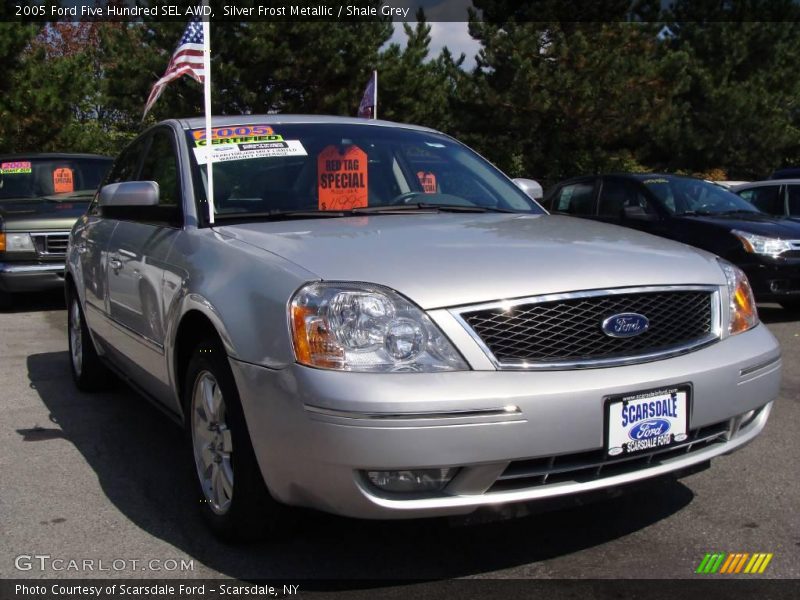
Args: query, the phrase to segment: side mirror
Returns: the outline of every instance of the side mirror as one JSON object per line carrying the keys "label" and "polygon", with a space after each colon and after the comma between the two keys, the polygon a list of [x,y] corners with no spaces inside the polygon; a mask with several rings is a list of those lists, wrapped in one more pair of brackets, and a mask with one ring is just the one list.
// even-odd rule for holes
{"label": "side mirror", "polygon": [[543,198],[543,187],[536,181],[531,179],[521,178],[516,178],[512,180],[523,192],[531,198],[537,201],[541,201]]}
{"label": "side mirror", "polygon": [[659,219],[658,215],[653,214],[646,212],[644,208],[640,206],[625,206],[623,210],[623,215],[625,219],[628,219],[642,221],[655,221]]}
{"label": "side mirror", "polygon": [[130,181],[111,184],[101,187],[99,194],[99,203],[100,207],[108,208],[113,207],[148,207],[157,206],[159,202],[159,188],[158,183],[151,181]]}

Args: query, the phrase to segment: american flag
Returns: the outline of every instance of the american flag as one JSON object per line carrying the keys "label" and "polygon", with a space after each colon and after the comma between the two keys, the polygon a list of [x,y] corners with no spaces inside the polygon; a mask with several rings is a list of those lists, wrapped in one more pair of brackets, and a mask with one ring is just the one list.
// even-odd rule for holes
{"label": "american flag", "polygon": [[359,106],[357,116],[365,118],[376,118],[377,100],[377,71],[374,71],[367,86]]}
{"label": "american flag", "polygon": [[205,75],[203,60],[204,41],[202,23],[198,17],[189,22],[171,59],[164,74],[153,86],[145,106],[143,118],[154,104],[168,83],[184,75],[188,75],[203,84]]}

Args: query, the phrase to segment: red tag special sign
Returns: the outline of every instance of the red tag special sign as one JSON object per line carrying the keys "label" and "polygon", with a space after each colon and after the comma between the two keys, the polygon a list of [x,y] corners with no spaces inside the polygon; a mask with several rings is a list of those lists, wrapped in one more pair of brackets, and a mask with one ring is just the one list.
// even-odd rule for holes
{"label": "red tag special sign", "polygon": [[73,170],[69,168],[64,167],[53,170],[53,181],[54,193],[65,193],[74,191],[74,187]]}
{"label": "red tag special sign", "polygon": [[325,148],[318,156],[318,210],[345,210],[364,207],[368,205],[367,171],[368,161],[366,153],[356,146],[351,145],[345,148],[332,145]]}
{"label": "red tag special sign", "polygon": [[433,194],[437,193],[437,186],[436,177],[433,172],[419,171],[417,174],[418,179],[423,189],[424,193],[429,194]]}

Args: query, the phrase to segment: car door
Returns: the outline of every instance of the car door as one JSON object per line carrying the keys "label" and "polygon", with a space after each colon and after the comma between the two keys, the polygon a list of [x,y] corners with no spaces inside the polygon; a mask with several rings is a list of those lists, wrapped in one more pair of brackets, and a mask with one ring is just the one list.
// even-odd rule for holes
{"label": "car door", "polygon": [[167,126],[154,130],[148,139],[138,178],[143,181],[155,181],[159,186],[159,206],[131,208],[117,224],[109,244],[107,272],[110,317],[115,329],[112,344],[125,371],[147,391],[157,398],[169,398],[167,368],[164,356],[164,316],[162,290],[165,270],[170,250],[181,228],[181,194],[175,135]]}
{"label": "car door", "polygon": [[[108,313],[108,284],[106,273],[109,243],[119,221],[103,216],[96,197],[83,217],[79,220],[73,239],[80,265],[80,275],[84,293],[84,310],[87,324],[101,340],[106,340],[109,334]],[[140,142],[136,142],[124,150],[114,163],[102,185],[131,180],[137,175],[144,145]]]}

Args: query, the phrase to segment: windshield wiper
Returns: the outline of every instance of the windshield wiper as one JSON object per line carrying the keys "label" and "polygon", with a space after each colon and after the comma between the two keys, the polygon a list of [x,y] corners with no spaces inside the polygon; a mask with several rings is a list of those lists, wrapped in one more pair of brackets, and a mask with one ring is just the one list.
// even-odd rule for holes
{"label": "windshield wiper", "polygon": [[267,212],[247,213],[249,212],[222,213],[217,213],[214,220],[258,220],[273,221],[299,219],[330,218],[338,218],[347,216],[349,213],[341,211],[294,210],[272,210]]}
{"label": "windshield wiper", "polygon": [[270,221],[302,219],[339,218],[349,216],[362,216],[386,214],[407,214],[411,212],[429,213],[442,212],[465,213],[516,213],[520,211],[490,207],[441,204],[415,203],[414,204],[390,205],[363,207],[340,211],[298,210],[273,210],[265,212],[250,213],[246,212],[224,213],[216,213],[215,220],[259,220]]}
{"label": "windshield wiper", "polygon": [[728,215],[737,214],[763,214],[758,211],[743,209],[736,209],[724,211],[718,214]]}
{"label": "windshield wiper", "polygon": [[49,202],[62,203],[79,200],[90,199],[94,197],[95,191],[93,190],[78,190],[80,191],[62,193],[58,194],[53,194],[36,197],[35,199]]}
{"label": "windshield wiper", "polygon": [[453,212],[476,213],[517,213],[518,211],[493,207],[486,207],[465,205],[439,204],[418,202],[410,204],[376,206],[350,209],[349,214],[358,215],[383,214],[392,214],[412,212],[416,211],[429,212]]}
{"label": "windshield wiper", "polygon": [[713,213],[709,211],[702,210],[700,211],[691,210],[689,211],[685,211],[680,213],[676,213],[675,217],[676,216],[710,216],[714,214],[720,214],[718,213]]}

